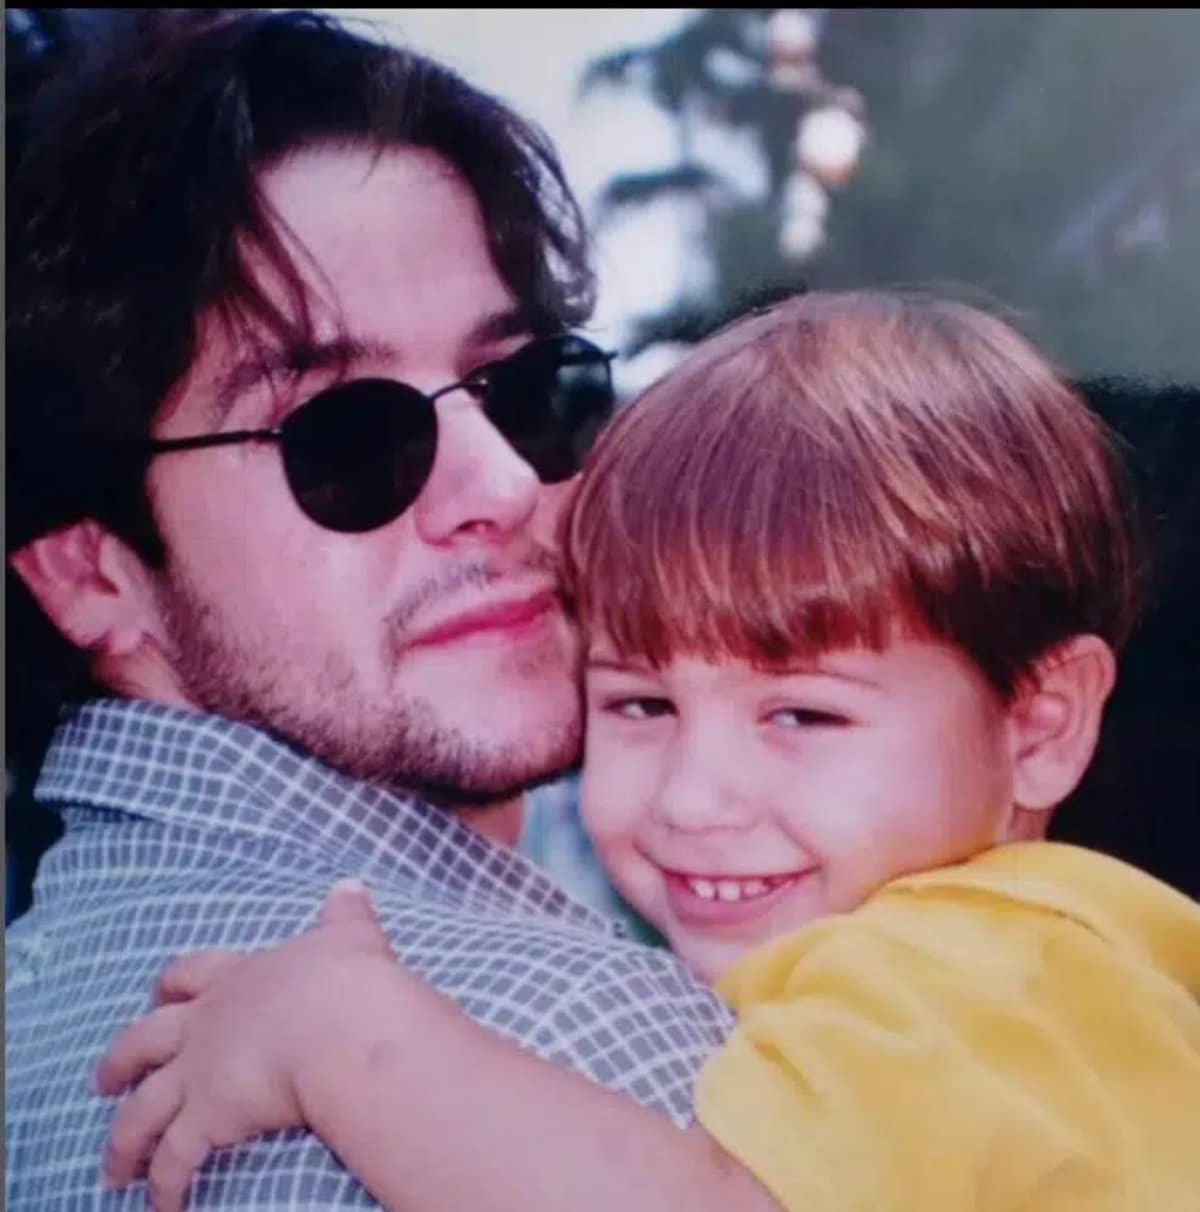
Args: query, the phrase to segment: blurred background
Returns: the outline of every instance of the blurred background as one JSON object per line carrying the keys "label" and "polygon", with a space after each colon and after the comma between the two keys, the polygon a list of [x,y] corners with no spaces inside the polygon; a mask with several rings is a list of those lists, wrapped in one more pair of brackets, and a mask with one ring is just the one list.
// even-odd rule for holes
{"label": "blurred background", "polygon": [[[1057,816],[1056,834],[1117,853],[1200,897],[1200,655],[1196,606],[1200,595],[1200,11],[1159,9],[409,9],[325,10],[445,61],[543,126],[553,138],[593,227],[601,298],[590,335],[622,352],[617,387],[625,398],[671,366],[691,344],[744,308],[799,289],[883,285],[925,285],[996,309],[1055,359],[1124,438],[1151,532],[1155,568],[1149,609],[1127,652],[1096,762],[1084,784]],[[153,18],[155,10],[7,9],[8,163],[34,120],[25,104],[38,82]],[[620,909],[591,859],[568,784],[536,794],[523,845],[587,900]],[[55,830],[27,801],[31,756],[9,723],[8,913],[21,910],[35,857]]]}

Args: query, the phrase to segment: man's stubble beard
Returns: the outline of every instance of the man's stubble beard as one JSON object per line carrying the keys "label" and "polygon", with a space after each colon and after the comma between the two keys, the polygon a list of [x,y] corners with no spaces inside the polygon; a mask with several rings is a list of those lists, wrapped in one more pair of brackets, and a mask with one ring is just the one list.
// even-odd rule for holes
{"label": "man's stubble beard", "polygon": [[[500,803],[529,788],[559,777],[577,764],[582,742],[582,703],[575,655],[564,672],[573,704],[558,727],[540,728],[527,744],[487,744],[446,724],[428,700],[395,692],[385,705],[365,703],[351,664],[334,653],[324,653],[315,672],[283,652],[265,658],[265,647],[240,634],[175,568],[161,575],[159,598],[171,648],[172,665],[190,699],[208,712],[257,726],[361,780],[420,795],[435,803],[465,807]],[[553,652],[513,653],[514,677],[535,678],[564,663],[557,645]],[[393,670],[401,658],[388,648],[379,658]]]}

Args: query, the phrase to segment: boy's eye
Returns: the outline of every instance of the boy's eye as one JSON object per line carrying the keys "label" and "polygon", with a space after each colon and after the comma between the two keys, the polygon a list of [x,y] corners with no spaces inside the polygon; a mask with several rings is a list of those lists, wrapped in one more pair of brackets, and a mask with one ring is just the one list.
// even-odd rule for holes
{"label": "boy's eye", "polygon": [[604,705],[605,710],[622,718],[632,720],[643,720],[655,718],[669,714],[674,709],[669,699],[654,697],[625,697],[611,700]]}
{"label": "boy's eye", "polygon": [[784,708],[772,712],[768,717],[769,722],[788,728],[841,727],[850,723],[845,717],[833,712],[804,708]]}

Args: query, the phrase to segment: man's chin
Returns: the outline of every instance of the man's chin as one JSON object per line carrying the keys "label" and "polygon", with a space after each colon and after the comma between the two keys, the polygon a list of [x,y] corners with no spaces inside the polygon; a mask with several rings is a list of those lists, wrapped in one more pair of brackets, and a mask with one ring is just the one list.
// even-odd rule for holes
{"label": "man's chin", "polygon": [[382,782],[442,806],[483,808],[510,800],[531,789],[553,781],[578,768],[582,749],[582,717],[580,695],[565,678],[558,688],[543,686],[538,694],[478,690],[459,699],[459,710],[451,711],[429,700],[408,703],[403,724],[385,745],[390,764],[373,772]]}
{"label": "man's chin", "polygon": [[395,783],[396,789],[416,796],[436,806],[449,809],[466,809],[484,812],[489,808],[506,804],[515,798],[541,786],[547,785],[578,771],[581,762],[577,759],[508,782],[494,782],[486,786],[463,786],[457,783],[423,778],[398,779]]}
{"label": "man's chin", "polygon": [[519,734],[497,736],[492,729],[472,729],[466,721],[447,729],[446,736],[456,740],[442,752],[448,761],[428,765],[396,780],[433,803],[483,807],[508,800],[536,787],[554,781],[579,767],[582,746],[581,723],[575,710],[553,714],[529,723]]}

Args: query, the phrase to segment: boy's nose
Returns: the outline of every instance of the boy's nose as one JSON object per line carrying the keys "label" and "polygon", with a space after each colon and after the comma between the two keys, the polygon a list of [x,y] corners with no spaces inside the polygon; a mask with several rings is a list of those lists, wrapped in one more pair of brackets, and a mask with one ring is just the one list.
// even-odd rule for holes
{"label": "boy's nose", "polygon": [[721,762],[719,755],[706,756],[697,751],[700,747],[692,745],[675,754],[663,774],[654,797],[653,811],[662,825],[677,832],[702,832],[711,830],[744,828],[752,823],[755,816],[753,799],[744,786],[744,773]]}

